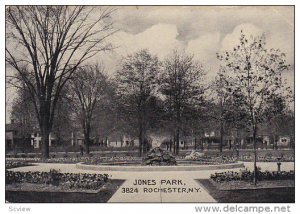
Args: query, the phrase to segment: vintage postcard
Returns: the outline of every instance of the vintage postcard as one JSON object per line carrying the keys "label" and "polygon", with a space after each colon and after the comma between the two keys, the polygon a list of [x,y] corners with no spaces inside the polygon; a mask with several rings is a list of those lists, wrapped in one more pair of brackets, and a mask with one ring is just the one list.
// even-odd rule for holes
{"label": "vintage postcard", "polygon": [[5,203],[214,203],[295,203],[295,60],[294,56],[295,32],[295,6],[139,6],[125,6],[7,5],[5,9],[5,73],[6,93],[5,150]]}

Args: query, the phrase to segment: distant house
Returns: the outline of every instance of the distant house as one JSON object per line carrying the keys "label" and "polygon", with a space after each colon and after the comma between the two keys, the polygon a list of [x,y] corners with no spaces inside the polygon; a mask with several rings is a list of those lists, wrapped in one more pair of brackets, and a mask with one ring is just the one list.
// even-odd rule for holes
{"label": "distant house", "polygon": [[149,136],[150,140],[151,138],[151,143],[153,147],[155,147],[162,146],[160,145],[164,142],[168,142],[170,140],[170,136],[166,134],[162,133],[156,134],[158,133],[151,133]]}
{"label": "distant house", "polygon": [[23,150],[31,147],[31,138],[30,131],[26,125],[19,123],[9,123],[11,124],[6,124],[5,135],[5,142],[6,150],[19,149]]}
{"label": "distant house", "polygon": [[[40,136],[39,132],[34,132],[36,133],[32,133],[31,136],[31,146],[35,149],[39,149],[41,146],[42,137]],[[52,133],[50,133],[49,136],[49,146],[52,146],[54,143],[56,139],[55,135]]]}
{"label": "distant house", "polygon": [[290,136],[286,136],[288,135],[284,136],[280,136],[278,137],[277,146],[289,147],[290,146],[291,140]]}
{"label": "distant house", "polygon": [[[7,151],[12,150],[24,151],[24,150],[33,148],[38,150],[41,146],[42,137],[41,137],[40,133],[37,128],[30,128],[27,124],[17,123],[9,123],[11,124],[6,124],[5,139],[6,137],[6,149]],[[50,133],[49,138],[49,146],[51,146],[55,145],[56,141],[56,136],[54,133]]]}
{"label": "distant house", "polygon": [[140,145],[138,139],[135,139],[128,136],[122,135],[123,136],[110,135],[112,136],[108,136],[106,139],[107,142],[106,143],[107,147],[119,147],[117,148],[126,147],[132,147]]}
{"label": "distant house", "polygon": [[[257,148],[264,149],[273,149],[277,147],[287,148],[291,146],[291,139],[289,135],[285,135],[279,132],[277,135],[271,135],[269,132],[268,127],[260,127],[257,133],[257,139],[256,144]],[[248,149],[253,148],[253,137],[251,131],[239,130],[226,130],[223,136],[223,146],[230,149],[235,146],[241,149]],[[205,148],[209,149],[219,146],[220,142],[220,132],[213,130],[209,130],[204,133],[203,142]]]}
{"label": "distant house", "polygon": [[110,136],[108,137],[107,137],[106,141],[107,147],[123,147],[124,145],[124,141],[122,137]]}
{"label": "distant house", "polygon": [[[221,138],[220,131],[216,130],[205,130],[202,140],[203,146],[202,144],[203,149],[219,148]],[[223,134],[222,140],[222,144],[225,148],[226,146],[230,148],[234,145],[237,140],[237,136],[233,132],[228,134]]]}
{"label": "distant house", "polygon": [[71,145],[73,146],[77,146],[84,145],[84,135],[80,132],[72,132],[71,135]]}
{"label": "distant house", "polygon": [[[190,136],[181,136],[179,139],[179,147],[181,150],[190,149],[194,147],[195,142],[195,138]],[[164,149],[170,150],[170,147],[174,147],[174,139],[172,137],[168,136],[169,137],[163,136],[165,137],[158,137],[156,138],[161,139],[159,146]]]}
{"label": "distant house", "polygon": [[269,146],[271,143],[271,137],[267,135],[261,135],[262,140],[263,144]]}
{"label": "distant house", "polygon": [[179,148],[184,149],[189,149],[194,147],[195,143],[195,138],[190,136],[182,136],[181,138],[180,136],[179,143]]}

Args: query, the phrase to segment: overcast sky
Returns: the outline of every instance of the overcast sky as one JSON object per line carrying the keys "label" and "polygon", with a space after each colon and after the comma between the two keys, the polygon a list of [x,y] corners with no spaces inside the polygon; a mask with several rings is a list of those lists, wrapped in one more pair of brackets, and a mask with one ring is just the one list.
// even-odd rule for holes
{"label": "overcast sky", "polygon": [[[175,48],[181,48],[194,55],[198,59],[209,68],[216,69],[217,60],[215,53],[224,50],[232,49],[233,44],[237,44],[241,29],[248,35],[257,35],[266,34],[268,47],[278,48],[287,54],[289,63],[293,64],[294,55],[294,20],[293,7],[249,7],[245,6],[241,7],[221,7],[217,6],[193,7],[188,6],[178,7],[160,6],[162,7],[151,7],[120,7],[113,17],[115,21],[115,27],[121,30],[112,38],[115,44],[119,47],[114,53],[111,53],[111,60],[117,63],[116,56],[119,57],[136,51],[143,48],[147,48],[153,53],[162,58],[168,54]],[[215,71],[210,72],[215,73]]]}
{"label": "overcast sky", "polygon": [[[119,31],[111,38],[111,42],[118,48],[110,53],[101,54],[101,56],[96,56],[93,60],[98,61],[102,61],[105,65],[107,72],[112,74],[118,69],[118,65],[122,57],[141,49],[146,48],[162,59],[168,55],[174,48],[181,49],[185,49],[186,52],[194,54],[195,58],[202,62],[206,68],[208,73],[208,79],[212,79],[216,74],[218,67],[218,62],[216,58],[216,53],[222,51],[232,49],[233,45],[238,43],[240,32],[242,30],[248,35],[260,35],[265,32],[268,47],[277,48],[286,53],[288,62],[294,66],[294,8],[286,6],[242,6],[236,7],[228,6],[224,7],[216,6],[202,6],[197,7],[183,6],[150,6],[137,6],[119,7],[113,16],[114,25]],[[288,80],[292,87],[294,83],[294,69],[284,75]],[[13,99],[13,90],[7,90],[8,95],[6,101],[9,106]],[[8,118],[10,108],[7,108]]]}

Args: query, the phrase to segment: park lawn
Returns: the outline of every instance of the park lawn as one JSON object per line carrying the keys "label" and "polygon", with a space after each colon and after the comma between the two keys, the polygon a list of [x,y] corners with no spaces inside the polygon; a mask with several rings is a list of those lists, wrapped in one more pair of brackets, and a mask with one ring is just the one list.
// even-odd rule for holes
{"label": "park lawn", "polygon": [[210,181],[210,179],[200,179],[196,181],[199,182],[202,187],[206,189],[209,193],[217,202],[222,203],[295,203],[295,187],[292,186],[290,181],[289,186],[283,187],[284,182],[279,185],[279,183],[276,183],[276,186],[272,186],[269,183],[265,185],[260,184],[261,186],[255,189],[253,188],[241,188],[237,184],[236,189],[232,188],[230,190],[225,188],[219,188]]}
{"label": "park lawn", "polygon": [[70,190],[59,189],[59,187],[49,187],[49,185],[36,185],[34,190],[33,187],[34,184],[24,184],[23,187],[19,184],[14,186],[12,185],[6,185],[6,191],[5,200],[11,203],[106,203],[124,182],[124,180],[119,180],[113,179],[105,185],[105,187],[95,191],[93,190],[81,190],[79,189],[70,191]]}

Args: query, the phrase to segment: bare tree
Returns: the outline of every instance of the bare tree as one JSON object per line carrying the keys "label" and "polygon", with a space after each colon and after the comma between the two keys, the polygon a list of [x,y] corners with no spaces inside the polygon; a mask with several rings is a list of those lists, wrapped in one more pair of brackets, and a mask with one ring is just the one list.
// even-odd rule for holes
{"label": "bare tree", "polygon": [[30,126],[31,127],[35,126],[36,120],[35,121],[34,109],[32,104],[30,101],[31,98],[30,93],[26,90],[26,86],[23,84],[24,85],[19,87],[21,87],[21,89],[17,89],[17,93],[16,91],[17,96],[14,98],[11,109],[11,113],[10,117],[11,121],[13,121],[22,124],[26,124]]}
{"label": "bare tree", "polygon": [[193,56],[187,55],[185,53],[181,53],[175,50],[165,61],[163,70],[160,82],[160,90],[165,98],[165,102],[168,107],[168,112],[170,113],[171,119],[174,124],[174,133],[175,149],[175,153],[178,153],[179,149],[179,144],[180,132],[182,129],[182,124],[187,110],[198,105],[202,98],[203,92],[203,85],[204,71],[202,66],[198,63],[193,60]]}
{"label": "bare tree", "polygon": [[[220,137],[220,141],[219,148],[220,154],[223,150],[223,139],[225,134],[234,134],[230,132],[239,128],[244,128],[244,123],[245,123],[244,119],[245,113],[242,108],[238,108],[241,107],[235,103],[234,97],[229,94],[227,90],[227,83],[226,76],[221,72],[216,75],[215,80],[210,87],[212,94],[211,93],[212,98],[207,104],[206,108],[207,110],[207,115],[215,124],[215,128],[219,129]],[[228,148],[231,149],[231,140]]]}
{"label": "bare tree", "polygon": [[126,116],[130,116],[131,123],[137,124],[138,128],[139,144],[139,156],[146,150],[146,132],[149,127],[149,107],[151,103],[152,99],[156,94],[157,90],[157,84],[156,79],[160,68],[160,64],[158,58],[150,54],[148,50],[142,50],[132,55],[127,56],[124,61],[121,70],[117,73],[116,77],[116,81],[118,85],[117,92],[119,97],[119,101]]}
{"label": "bare tree", "polygon": [[[280,96],[281,95],[275,95],[266,103],[267,107],[265,110],[265,112],[264,116],[268,125],[268,130],[271,136],[272,136],[273,144],[273,148],[274,150],[278,149],[277,140],[277,136],[283,133],[290,133],[293,129],[290,125],[288,121],[289,121],[291,115],[289,111],[286,106],[287,104],[285,98]],[[286,124],[283,128],[282,124]]]}
{"label": "bare tree", "polygon": [[54,116],[53,123],[52,132],[53,132],[56,139],[55,140],[55,145],[59,145],[68,148],[68,145],[71,145],[72,132],[76,129],[76,125],[75,125],[71,109],[73,108],[72,103],[68,98],[68,92],[69,88],[65,86],[62,91],[60,96],[57,102],[56,111]]}
{"label": "bare tree", "polygon": [[210,116],[219,123],[220,136],[220,140],[219,151],[222,152],[223,148],[223,144],[224,128],[228,114],[231,109],[231,98],[228,94],[226,90],[224,77],[222,74],[218,74],[216,78],[215,82],[213,86],[215,93],[216,91],[217,99],[217,106],[210,111],[212,114]]}
{"label": "bare tree", "polygon": [[119,120],[117,108],[118,108],[117,102],[116,91],[116,86],[113,81],[109,80],[105,88],[104,95],[103,99],[99,100],[99,102],[95,109],[95,125],[94,127],[102,146],[107,146],[108,137],[117,130],[118,130],[122,129],[123,125],[121,121]]}
{"label": "bare tree", "polygon": [[[234,98],[235,103],[239,105],[241,109],[247,111],[247,120],[252,132],[253,147],[254,153],[254,185],[257,181],[256,152],[256,147],[258,124],[266,123],[267,119],[264,114],[269,110],[269,102],[279,95],[284,99],[289,100],[290,95],[292,94],[289,88],[285,86],[282,76],[283,72],[289,69],[289,65],[286,65],[285,54],[276,49],[266,49],[265,37],[263,36],[247,38],[245,34],[241,32],[239,44],[230,51],[217,55],[219,60],[221,61],[221,71],[225,77],[226,82],[224,85],[228,94]],[[272,116],[270,114],[268,118],[269,120]]]}
{"label": "bare tree", "polygon": [[6,62],[15,69],[18,75],[13,75],[10,81],[14,86],[18,87],[18,83],[24,82],[31,96],[42,137],[43,153],[44,158],[49,158],[49,144],[48,146],[49,134],[51,131],[57,102],[63,88],[78,67],[99,52],[112,49],[111,44],[107,42],[107,38],[115,32],[110,17],[114,9],[107,7],[64,6],[9,6],[6,10],[6,36],[7,40],[6,47]]}
{"label": "bare tree", "polygon": [[[32,133],[37,124],[32,103],[30,101],[31,97],[27,90],[25,89],[17,89],[17,95],[14,99],[11,108],[11,116],[10,114],[11,123],[15,123],[18,127],[18,134],[21,138],[22,142],[21,143],[21,149],[24,151],[25,148],[29,148],[30,144],[26,144]],[[17,152],[17,145],[13,145],[14,152]],[[24,88],[24,85],[20,87]]]}
{"label": "bare tree", "polygon": [[84,139],[86,147],[86,153],[89,154],[90,150],[89,148],[91,140],[90,138],[91,128],[92,124],[94,120],[95,109],[97,105],[101,100],[105,98],[105,90],[108,84],[108,77],[104,73],[104,68],[99,65],[89,66],[84,68],[80,68],[78,72],[74,75],[71,81],[71,94],[73,94],[71,98],[74,110],[76,116],[80,122],[83,130],[84,135]]}

